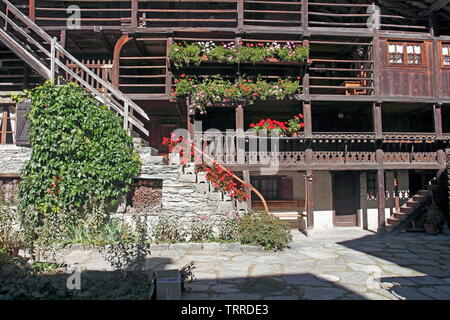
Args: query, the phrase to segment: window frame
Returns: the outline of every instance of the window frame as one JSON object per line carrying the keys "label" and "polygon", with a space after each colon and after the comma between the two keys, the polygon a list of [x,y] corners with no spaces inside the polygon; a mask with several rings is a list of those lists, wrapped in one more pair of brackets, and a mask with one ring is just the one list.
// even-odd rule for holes
{"label": "window frame", "polygon": [[[407,68],[426,68],[427,62],[427,56],[425,51],[426,47],[425,44],[427,43],[424,41],[407,41],[395,39],[386,39],[386,59],[388,67]],[[420,45],[421,55],[422,59],[421,64],[408,64],[407,61],[407,45]],[[403,47],[403,63],[391,63],[390,58],[389,45],[393,45],[391,44],[397,45],[401,44]]]}
{"label": "window frame", "polygon": [[[268,177],[260,176],[252,176],[251,179],[251,183],[264,197],[267,201],[282,201],[282,188],[281,183],[283,176],[272,176]],[[277,195],[274,200],[272,197],[267,197],[267,193],[266,195],[267,190],[263,190],[261,183],[261,182],[265,180],[277,181],[276,182],[277,188],[276,193],[277,191]],[[259,199],[252,191],[252,200],[256,200]],[[255,183],[255,180],[258,180],[259,183]],[[271,193],[274,190],[270,190]]]}
{"label": "window frame", "polygon": [[448,47],[449,49],[449,59],[450,57],[450,42],[440,42],[439,49],[439,60],[441,68],[446,69],[450,69],[450,64],[448,65],[444,65],[444,60],[443,49],[444,47]]}

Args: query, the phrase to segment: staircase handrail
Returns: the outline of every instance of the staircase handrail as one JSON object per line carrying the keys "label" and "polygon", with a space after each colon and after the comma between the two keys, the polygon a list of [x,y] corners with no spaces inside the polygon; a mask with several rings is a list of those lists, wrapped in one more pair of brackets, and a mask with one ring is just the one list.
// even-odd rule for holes
{"label": "staircase handrail", "polygon": [[[149,132],[145,127],[143,123],[133,115],[133,111],[139,113],[145,120],[149,120],[148,114],[134,102],[119,90],[103,79],[96,74],[63,48],[61,44],[57,43],[56,38],[53,38],[12,4],[7,0],[0,0],[6,5],[8,12],[13,14],[36,34],[49,44],[51,49],[50,52],[46,50],[29,35],[23,33],[29,41],[36,45],[46,55],[50,58],[50,80],[55,80],[56,65],[70,75],[77,81],[83,85],[92,94],[103,103],[107,104],[124,118],[124,128],[128,129],[129,124],[134,126],[148,136]],[[99,83],[101,87],[105,89],[105,93],[101,93],[75,73],[62,62],[58,59],[63,56]],[[17,30],[22,29],[16,25],[11,19],[2,13],[1,16]],[[122,100],[123,106],[118,102]]]}

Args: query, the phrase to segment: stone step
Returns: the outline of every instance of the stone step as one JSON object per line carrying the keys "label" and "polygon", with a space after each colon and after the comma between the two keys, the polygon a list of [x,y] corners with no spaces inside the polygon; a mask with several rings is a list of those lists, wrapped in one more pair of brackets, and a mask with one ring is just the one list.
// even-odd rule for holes
{"label": "stone step", "polygon": [[396,218],[391,217],[387,219],[388,224],[394,226],[394,227],[400,224],[401,220]]}
{"label": "stone step", "polygon": [[426,197],[421,195],[415,195],[412,197],[413,201],[422,202],[425,198],[426,200]]}
{"label": "stone step", "polygon": [[416,195],[427,196],[429,193],[429,191],[427,190],[419,190],[416,194]]}

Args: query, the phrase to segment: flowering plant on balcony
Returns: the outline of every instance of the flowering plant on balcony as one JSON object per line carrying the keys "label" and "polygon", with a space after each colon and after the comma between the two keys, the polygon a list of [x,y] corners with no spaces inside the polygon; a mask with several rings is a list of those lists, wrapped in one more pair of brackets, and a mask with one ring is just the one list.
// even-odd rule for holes
{"label": "flowering plant on balcony", "polygon": [[267,130],[269,133],[274,131],[280,136],[284,136],[288,134],[294,136],[298,134],[304,127],[304,123],[302,121],[304,117],[302,114],[300,114],[293,116],[295,117],[284,122],[271,119],[270,118],[266,119],[261,119],[259,122],[250,124],[250,128],[254,129],[258,135],[260,130]]}
{"label": "flowering plant on balcony", "polygon": [[210,41],[205,42],[181,43],[174,43],[169,46],[169,59],[174,62],[177,68],[189,65],[193,65],[198,66],[205,57],[208,60],[223,63],[254,63],[273,60],[287,62],[305,62],[309,54],[309,48],[293,42],[240,42],[237,47],[234,41],[222,42],[219,43]]}
{"label": "flowering plant on balcony", "polygon": [[301,88],[299,80],[281,79],[277,82],[269,82],[260,78],[256,80],[248,79],[241,79],[234,83],[219,76],[215,76],[211,78],[207,78],[200,82],[194,84],[192,78],[181,75],[185,77],[175,80],[176,87],[173,91],[172,96],[185,96],[189,95],[191,99],[191,107],[198,109],[203,114],[207,105],[213,105],[252,104],[257,100],[276,99],[274,100],[295,99],[301,92]]}
{"label": "flowering plant on balcony", "polygon": [[[235,178],[233,173],[228,169],[223,168],[222,166],[215,161],[211,164],[201,163],[196,166],[196,172],[206,172],[205,178],[212,183],[215,188],[225,193],[234,199],[241,202],[250,198],[250,194],[246,193],[245,188],[249,188],[248,184],[239,183]],[[190,160],[194,162],[195,153],[194,144],[182,137],[176,137],[173,133],[170,138],[166,137],[163,138],[162,144],[168,147],[169,152],[179,152],[182,158],[184,150],[190,150]],[[182,165],[186,165],[187,161],[183,157]],[[174,149],[179,146],[179,150]]]}

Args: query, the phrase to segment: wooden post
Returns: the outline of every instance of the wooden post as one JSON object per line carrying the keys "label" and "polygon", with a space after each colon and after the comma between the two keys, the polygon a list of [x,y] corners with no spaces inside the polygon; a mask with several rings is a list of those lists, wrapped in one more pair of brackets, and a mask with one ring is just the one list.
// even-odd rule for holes
{"label": "wooden post", "polygon": [[138,0],[131,0],[131,27],[133,28],[137,28],[138,26]]}
{"label": "wooden post", "polygon": [[435,129],[436,139],[443,139],[442,119],[441,105],[439,104],[435,104],[433,105],[434,119],[434,125]]}
{"label": "wooden post", "polygon": [[243,107],[242,105],[238,105],[235,110],[236,114],[236,138],[237,160],[237,164],[241,164],[244,165],[245,163],[245,147],[244,126],[244,112]]}
{"label": "wooden post", "polygon": [[376,139],[382,139],[382,114],[381,103],[376,102],[374,103],[373,104],[373,118],[374,128]]}
{"label": "wooden post", "polygon": [[307,231],[314,229],[314,205],[313,188],[314,184],[313,171],[309,170],[307,170],[305,180],[306,178],[306,188],[305,186],[306,193],[305,202],[307,218]]}
{"label": "wooden post", "polygon": [[34,23],[35,21],[35,0],[29,0],[29,15],[30,21],[31,19]]}
{"label": "wooden post", "polygon": [[311,102],[307,101],[304,101],[303,104],[304,125],[304,130],[305,138],[312,138],[312,117],[311,106]]}
{"label": "wooden post", "polygon": [[395,208],[396,212],[400,212],[400,206],[399,189],[398,176],[398,172],[396,169],[394,172],[394,190],[395,204]]}
{"label": "wooden post", "polygon": [[302,0],[301,9],[301,23],[302,29],[304,32],[308,30],[309,18],[309,7],[308,0]]}
{"label": "wooden post", "polygon": [[[244,181],[247,185],[251,185],[250,173],[249,170],[243,170],[243,175]],[[248,209],[251,209],[252,205],[251,196],[251,190],[250,188],[246,188],[246,193],[250,195],[250,199],[247,200],[247,205]]]}
{"label": "wooden post", "polygon": [[377,199],[378,201],[378,224],[381,230],[385,225],[385,208],[386,204],[385,199],[385,179],[383,165],[383,160],[384,154],[383,150],[377,148],[376,153],[376,159],[379,166],[377,173],[378,191]]}
{"label": "wooden post", "polygon": [[244,0],[237,0],[237,27],[240,31],[243,28],[244,24]]}
{"label": "wooden post", "polygon": [[173,74],[172,73],[170,69],[169,51],[169,47],[171,46],[173,42],[173,38],[171,37],[169,37],[166,42],[166,69],[165,88],[165,94],[170,97],[172,89]]}

